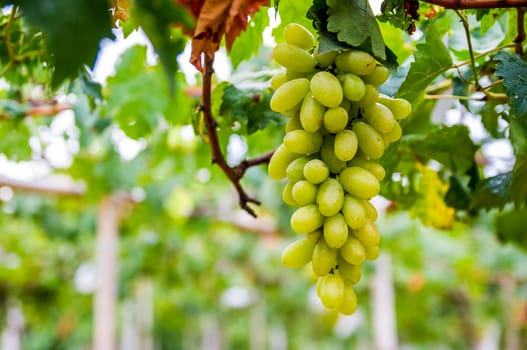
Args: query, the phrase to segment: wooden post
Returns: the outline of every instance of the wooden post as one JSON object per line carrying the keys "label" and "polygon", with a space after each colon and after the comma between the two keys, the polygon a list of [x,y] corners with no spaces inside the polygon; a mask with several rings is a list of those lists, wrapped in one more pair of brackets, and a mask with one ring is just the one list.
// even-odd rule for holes
{"label": "wooden post", "polygon": [[120,214],[119,203],[111,196],[103,198],[100,204],[97,226],[96,259],[97,283],[94,305],[94,321],[93,350],[116,350],[116,307],[118,270],[117,272],[118,234],[119,220]]}
{"label": "wooden post", "polygon": [[396,350],[398,346],[395,310],[395,296],[391,264],[391,256],[386,253],[382,253],[377,260],[376,269],[371,284],[372,315],[374,342],[374,348],[378,350]]}

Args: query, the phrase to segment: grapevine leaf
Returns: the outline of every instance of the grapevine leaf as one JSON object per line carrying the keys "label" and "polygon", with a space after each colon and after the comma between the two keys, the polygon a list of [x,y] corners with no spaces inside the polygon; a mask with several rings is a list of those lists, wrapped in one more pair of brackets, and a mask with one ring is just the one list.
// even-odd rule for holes
{"label": "grapevine leaf", "polygon": [[336,33],[339,40],[355,47],[359,47],[369,39],[374,56],[386,59],[385,46],[380,29],[367,0],[346,1],[330,0],[326,0],[329,7],[328,14],[329,16],[327,26],[328,31]]}
{"label": "grapevine leaf", "polygon": [[527,154],[527,120],[524,118],[509,118],[509,137],[512,145],[514,149],[515,154]]}
{"label": "grapevine leaf", "polygon": [[518,206],[525,202],[527,198],[527,155],[523,154],[521,155],[517,155],[515,164],[512,172],[511,195],[512,199],[515,203]]}
{"label": "grapevine leaf", "polygon": [[174,82],[173,78],[178,69],[177,56],[183,51],[186,42],[182,35],[171,28],[175,25],[179,25],[184,29],[191,27],[193,23],[189,20],[189,15],[185,10],[178,6],[171,0],[154,1],[142,0],[137,0],[133,9],[135,13],[134,17],[150,39],[159,58],[164,67],[172,91]]}
{"label": "grapevine leaf", "polygon": [[229,56],[232,64],[235,68],[243,61],[258,53],[258,51],[262,43],[263,39],[262,33],[269,23],[269,19],[266,8],[262,7],[254,16],[251,20],[251,25],[248,26],[246,31],[242,33],[234,43]]}
{"label": "grapevine leaf", "polygon": [[31,158],[32,151],[28,141],[31,135],[29,128],[24,122],[14,121],[2,121],[0,124],[0,153],[4,154],[9,158],[15,160],[27,160]]}
{"label": "grapevine leaf", "polygon": [[247,132],[247,134],[251,134],[259,130],[264,128],[273,123],[279,123],[283,117],[278,113],[271,111],[268,106],[271,95],[270,91],[255,89],[240,89],[233,85],[230,85],[224,88],[223,99],[220,109],[220,113],[224,122],[228,122],[232,125],[235,121],[240,123]]}
{"label": "grapevine leaf", "polygon": [[[345,16],[341,13],[335,14],[332,19],[331,10],[324,1],[316,0],[308,10],[307,17],[313,20],[313,25],[318,32],[319,36],[319,48],[318,52],[322,54],[329,51],[347,50],[355,48],[365,51],[373,55],[380,63],[393,70],[398,67],[397,56],[385,45],[377,23],[371,12],[368,4],[361,0],[359,4],[351,3],[343,4],[335,1],[334,5],[335,11],[345,11],[349,10],[347,6],[364,8],[362,7],[366,6],[366,13],[361,13],[362,17],[364,23],[368,23],[377,28],[372,31],[378,34],[371,36],[365,28],[362,32],[363,36],[359,41],[355,36],[357,21],[352,18],[356,16]],[[376,52],[375,48],[379,48],[382,43],[382,52]],[[330,29],[330,20],[333,23]],[[350,28],[343,31],[343,28]],[[350,38],[355,38],[355,40],[351,40]],[[333,26],[335,30],[332,30]]]}
{"label": "grapevine leaf", "polygon": [[497,215],[495,225],[498,237],[504,242],[513,242],[517,244],[525,249],[527,248],[527,236],[525,233],[525,219],[527,216],[527,208],[523,208],[518,210],[513,210]]}
{"label": "grapevine leaf", "polygon": [[508,172],[502,174],[496,175],[482,180],[477,183],[472,194],[470,205],[470,208],[475,210],[484,209],[489,210],[495,208],[503,209],[504,205],[510,200],[512,173]]}
{"label": "grapevine leaf", "polygon": [[513,110],[513,114],[518,117],[524,116],[527,112],[527,63],[523,61],[519,55],[513,54],[504,51],[500,51],[494,58],[500,62],[496,66],[496,74],[503,78],[503,84],[506,88],[507,95],[512,103]]}
{"label": "grapevine leaf", "polygon": [[450,178],[450,182],[448,190],[444,198],[445,204],[450,207],[454,208],[458,210],[464,210],[468,208],[470,204],[470,194],[468,190],[462,182],[460,178],[453,174]]}
{"label": "grapevine leaf", "polygon": [[47,36],[48,49],[54,60],[54,71],[52,85],[56,88],[64,79],[76,76],[83,65],[93,66],[99,46],[99,42],[102,38],[111,34],[111,22],[108,2],[104,0],[19,0],[12,3],[20,6],[28,21],[41,28]]}
{"label": "grapevine leaf", "polygon": [[217,0],[206,0],[200,9],[197,17],[197,21],[193,36],[191,57],[190,61],[199,71],[203,72],[202,59],[202,54],[209,58],[213,57],[215,52],[219,49],[222,37],[225,35],[227,49],[230,51],[235,40],[247,27],[248,19],[251,16],[258,10],[260,6],[268,6],[269,0],[233,0],[229,1]]}
{"label": "grapevine leaf", "polygon": [[425,43],[416,44],[416,51],[414,54],[415,61],[411,64],[407,77],[398,90],[398,96],[406,99],[413,104],[425,93],[427,87],[442,73],[451,68],[452,63],[452,59],[446,47],[445,47],[433,26],[430,26],[427,31]]}
{"label": "grapevine leaf", "polygon": [[107,84],[108,93],[107,100],[106,113],[114,118],[122,129],[129,137],[138,138],[148,134],[155,128],[163,112],[168,106],[170,96],[167,83],[162,72],[154,67],[145,70],[146,52],[146,46],[133,46],[122,55],[114,76],[108,77]]}
{"label": "grapevine leaf", "polygon": [[474,155],[476,148],[469,136],[469,131],[466,126],[458,125],[446,127],[433,131],[426,135],[413,136],[403,139],[404,143],[411,148],[414,153],[421,157],[428,159],[434,159],[441,163],[448,168],[460,173],[464,173],[474,164]]}

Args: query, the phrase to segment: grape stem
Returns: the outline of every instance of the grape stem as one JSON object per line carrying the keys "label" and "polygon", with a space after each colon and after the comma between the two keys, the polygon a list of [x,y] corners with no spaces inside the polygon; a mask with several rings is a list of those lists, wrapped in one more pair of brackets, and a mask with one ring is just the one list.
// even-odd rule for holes
{"label": "grape stem", "polygon": [[260,205],[259,201],[247,194],[240,182],[248,168],[259,165],[268,163],[273,153],[274,152],[270,152],[255,158],[243,161],[239,164],[232,167],[227,164],[219,143],[217,132],[218,123],[213,116],[211,108],[212,76],[214,72],[213,65],[214,57],[210,58],[205,55],[205,69],[203,75],[202,98],[202,103],[200,107],[209,139],[212,155],[212,163],[218,165],[232,183],[238,193],[240,207],[255,218],[257,216],[253,209],[249,206],[249,203]]}
{"label": "grape stem", "polygon": [[490,8],[500,8],[519,7],[523,7],[527,6],[527,0],[421,0],[424,2],[441,6],[447,8],[460,10],[467,9]]}

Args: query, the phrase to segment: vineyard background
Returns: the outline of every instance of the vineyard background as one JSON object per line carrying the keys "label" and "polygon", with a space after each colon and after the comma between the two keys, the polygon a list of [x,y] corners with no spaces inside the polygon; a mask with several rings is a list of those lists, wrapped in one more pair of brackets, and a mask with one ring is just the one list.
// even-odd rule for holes
{"label": "vineyard background", "polygon": [[[239,193],[221,169],[211,162],[211,148],[199,110],[204,87],[202,74],[189,64],[192,45],[186,32],[195,24],[187,1],[132,1],[1,1],[0,36],[0,321],[2,332],[2,349],[322,349],[326,348],[395,349],[525,349],[527,319],[525,214],[527,149],[526,94],[523,27],[525,7],[453,10],[421,1],[413,35],[384,22],[378,22],[385,42],[400,63],[381,90],[391,96],[403,96],[414,104],[414,114],[403,124],[404,138],[388,149],[382,161],[390,176],[375,203],[381,215],[378,222],[382,237],[380,259],[366,265],[358,286],[359,310],[351,317],[323,309],[314,294],[313,277],[307,268],[298,273],[280,265],[280,250],[295,237],[288,224],[293,209],[281,202],[282,183],[269,179],[265,163],[247,167],[240,185],[259,205],[249,204],[257,219],[240,207]],[[226,163],[232,167],[244,160],[268,155],[282,141],[284,120],[268,109],[270,78],[279,68],[271,56],[273,42],[282,42],[281,31],[287,22],[298,22],[315,31],[306,14],[314,2],[282,0],[276,5],[257,0],[247,28],[216,53],[210,107],[219,124],[218,135]],[[105,43],[118,42],[95,62],[100,38]],[[350,28],[349,18],[330,17],[340,28]],[[141,42],[126,48],[121,46],[124,37]],[[327,0],[327,5],[339,7],[338,2]]]}

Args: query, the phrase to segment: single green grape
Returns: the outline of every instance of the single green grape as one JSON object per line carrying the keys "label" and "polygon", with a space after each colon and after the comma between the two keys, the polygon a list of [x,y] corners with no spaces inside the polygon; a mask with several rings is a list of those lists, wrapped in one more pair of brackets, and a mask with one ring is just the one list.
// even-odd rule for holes
{"label": "single green grape", "polygon": [[343,97],[343,92],[342,87],[338,79],[332,73],[325,71],[320,71],[313,75],[310,81],[310,89],[314,97],[322,104],[327,107],[331,108],[338,107],[342,101]]}
{"label": "single green grape", "polygon": [[293,230],[297,233],[302,234],[306,234],[315,231],[323,226],[325,218],[320,212],[316,204],[308,204],[310,205],[303,206],[297,209],[292,215],[290,220],[290,224]]}
{"label": "single green grape", "polygon": [[329,170],[327,165],[321,160],[316,158],[308,161],[305,165],[303,169],[303,175],[305,179],[314,184],[319,184],[323,182],[328,178],[329,174]]}
{"label": "single green grape", "polygon": [[338,250],[334,248],[331,248],[323,238],[320,238],[317,242],[313,251],[312,260],[312,268],[315,275],[319,276],[323,276],[328,274],[337,264],[337,260]]}
{"label": "single green grape", "polygon": [[287,69],[293,71],[303,73],[308,73],[314,70],[316,65],[316,61],[312,55],[306,50],[290,44],[284,43],[275,46],[273,50],[273,58],[281,65]]}
{"label": "single green grape", "polygon": [[365,199],[369,199],[377,195],[380,189],[380,184],[376,177],[369,171],[361,167],[348,167],[341,172],[339,176],[339,180],[345,190],[350,194],[358,198]]}
{"label": "single green grape", "polygon": [[344,283],[338,272],[334,272],[327,275],[323,277],[320,285],[320,289],[319,296],[321,301],[324,306],[330,309],[337,309],[341,305],[344,298],[345,290]]}
{"label": "single green grape", "polygon": [[335,135],[334,144],[334,153],[336,157],[340,160],[345,162],[351,160],[355,155],[357,151],[358,147],[358,140],[356,134],[351,130],[343,130]]}
{"label": "single green grape", "polygon": [[330,133],[337,133],[345,129],[348,123],[348,118],[349,120],[347,109],[343,108],[341,103],[341,106],[333,108],[329,108],[324,114],[323,119],[323,125],[326,130]]}
{"label": "single green grape", "polygon": [[309,90],[309,80],[305,78],[297,78],[286,82],[279,86],[277,90],[273,94],[270,101],[270,109],[276,112],[285,113],[290,110],[294,108],[302,102],[305,96]]}
{"label": "single green grape", "polygon": [[317,196],[318,186],[313,184],[306,180],[298,180],[293,186],[291,190],[292,197],[297,204],[297,205],[302,206],[315,203]]}
{"label": "single green grape", "polygon": [[373,73],[377,65],[374,58],[369,54],[363,51],[357,50],[351,50],[349,51],[345,51],[337,55],[335,59],[335,64],[340,71],[351,73],[362,76],[367,75]]}
{"label": "single green grape", "polygon": [[378,131],[381,133],[388,133],[394,128],[397,123],[390,109],[384,105],[380,103],[375,103],[368,107],[364,108],[363,112],[363,116],[366,121]]}
{"label": "single green grape", "polygon": [[268,172],[269,176],[275,180],[279,180],[286,177],[286,170],[289,164],[294,160],[301,156],[301,155],[290,151],[283,143],[275,150],[269,162],[268,167]]}
{"label": "single green grape", "polygon": [[310,261],[311,261],[316,242],[306,238],[298,240],[292,242],[286,246],[281,255],[281,259],[284,266],[291,268],[300,268],[306,265]]}
{"label": "single green grape", "polygon": [[367,215],[366,217],[366,212],[362,203],[361,204],[361,200],[350,195],[345,195],[343,204],[342,208],[342,212],[345,219],[348,225],[352,229],[357,230],[363,227],[366,223]]}
{"label": "single green grape", "polygon": [[325,216],[332,216],[337,214],[341,209],[344,202],[344,191],[339,181],[333,178],[328,178],[320,184],[316,197],[316,202],[318,205],[320,212]]}
{"label": "single green grape", "polygon": [[323,123],[323,119],[327,108],[314,98],[310,91],[304,98],[300,110],[300,122],[303,128],[304,129],[309,132],[314,132],[318,131],[321,127]]}
{"label": "single green grape", "polygon": [[284,27],[283,34],[284,41],[289,44],[296,46],[305,50],[309,50],[313,48],[315,44],[315,39],[313,34],[305,27],[297,23],[289,23]]}
{"label": "single green grape", "polygon": [[357,137],[358,141],[358,146],[361,151],[367,156],[376,159],[381,158],[384,153],[385,145],[382,135],[374,128],[366,122],[355,122],[352,127],[352,129],[355,133]]}
{"label": "single green grape", "polygon": [[359,240],[354,237],[350,235],[347,240],[345,244],[340,248],[340,253],[345,260],[349,263],[355,265],[359,265],[363,263],[366,257],[365,252],[365,248]]}
{"label": "single green grape", "polygon": [[329,247],[338,249],[345,243],[348,237],[348,226],[342,214],[338,213],[336,215],[326,218],[323,227],[323,235],[325,240]]}
{"label": "single green grape", "polygon": [[290,151],[299,154],[305,155],[313,153],[319,151],[322,144],[323,139],[320,133],[314,133],[308,132],[302,129],[298,129],[289,132],[285,135],[283,143]]}

